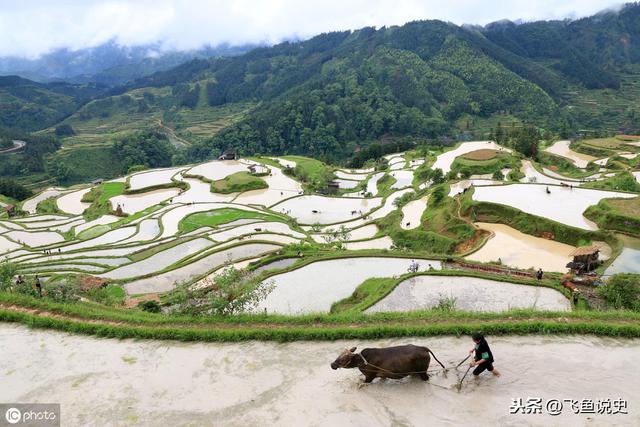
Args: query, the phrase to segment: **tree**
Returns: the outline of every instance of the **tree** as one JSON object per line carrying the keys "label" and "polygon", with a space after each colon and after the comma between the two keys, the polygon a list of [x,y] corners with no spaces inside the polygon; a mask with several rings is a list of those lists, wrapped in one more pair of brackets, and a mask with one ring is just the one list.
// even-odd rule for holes
{"label": "tree", "polygon": [[56,136],[61,137],[70,136],[75,135],[75,132],[71,125],[67,124],[63,124],[56,126],[55,131]]}
{"label": "tree", "polygon": [[616,309],[625,309],[640,310],[640,275],[628,273],[620,273],[612,276],[607,282],[606,286],[598,288],[600,294],[610,306]]}

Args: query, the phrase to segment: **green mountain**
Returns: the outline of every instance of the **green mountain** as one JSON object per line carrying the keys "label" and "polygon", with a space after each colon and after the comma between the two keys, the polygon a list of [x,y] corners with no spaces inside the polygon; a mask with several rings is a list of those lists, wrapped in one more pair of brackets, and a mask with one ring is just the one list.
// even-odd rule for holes
{"label": "green mountain", "polygon": [[[225,148],[235,148],[244,153],[304,154],[330,161],[343,161],[371,143],[382,140],[461,138],[486,138],[498,124],[513,126],[529,124],[563,136],[585,133],[639,132],[640,128],[640,4],[632,2],[617,12],[606,12],[581,20],[547,21],[518,24],[502,21],[482,27],[459,26],[435,20],[413,22],[398,26],[329,33],[301,42],[286,42],[270,47],[261,47],[239,56],[193,60],[116,87],[107,88],[97,85],[43,85],[12,77],[14,84],[0,85],[0,96],[13,106],[0,110],[0,126],[53,133],[57,125],[66,125],[62,137],[66,160],[74,158],[68,151],[109,146],[139,129],[164,134],[178,150],[174,161],[198,161],[218,155]],[[92,158],[87,152],[77,158]]]}
{"label": "green mountain", "polygon": [[35,82],[15,76],[0,76],[0,126],[28,131],[33,131],[53,125],[74,112],[85,102],[92,97],[101,94],[105,88],[95,84],[75,85],[60,82],[45,84]]}

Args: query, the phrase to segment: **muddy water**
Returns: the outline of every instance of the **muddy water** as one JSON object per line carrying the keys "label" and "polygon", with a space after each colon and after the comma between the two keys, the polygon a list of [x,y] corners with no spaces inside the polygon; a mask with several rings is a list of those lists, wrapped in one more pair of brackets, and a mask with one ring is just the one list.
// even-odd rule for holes
{"label": "muddy water", "polygon": [[110,199],[111,204],[113,209],[116,209],[118,205],[120,205],[124,213],[133,214],[160,203],[165,200],[171,199],[179,194],[180,190],[173,188],[167,188],[136,194],[129,194],[116,196]]}
{"label": "muddy water", "polygon": [[58,198],[56,201],[58,208],[64,212],[70,213],[76,215],[82,214],[84,210],[90,206],[90,203],[81,202],[82,197],[92,189],[90,188],[86,188],[70,193],[66,194]]}
{"label": "muddy water", "polygon": [[531,214],[541,216],[568,225],[589,230],[594,230],[598,227],[582,215],[589,206],[597,204],[602,198],[626,198],[637,197],[632,194],[597,190],[559,187],[548,187],[542,184],[512,184],[504,186],[477,187],[473,195],[474,200],[491,202],[511,206]]}
{"label": "muddy water", "polygon": [[348,242],[344,244],[345,249],[350,250],[376,249],[390,249],[393,245],[393,240],[389,236],[385,236],[376,239],[360,241],[361,242]]}
{"label": "muddy water", "polygon": [[[318,312],[328,312],[332,304],[351,295],[358,285],[370,278],[377,277],[389,277],[398,276],[407,272],[413,260],[404,258],[357,257],[320,261],[312,263],[291,271],[273,276],[269,279],[275,286],[272,292],[261,302],[256,311],[261,312],[266,309],[270,313],[292,314]],[[419,259],[418,264],[421,271],[428,269],[430,265],[437,269],[441,268],[441,262]]]}
{"label": "muddy water", "polygon": [[622,241],[624,246],[622,251],[620,254],[606,270],[604,275],[610,275],[618,273],[635,273],[640,274],[640,239],[630,237],[623,235],[617,235]]}
{"label": "muddy water", "polygon": [[481,249],[466,257],[468,259],[483,262],[488,262],[500,260],[505,265],[522,269],[535,268],[541,268],[546,271],[566,272],[566,264],[573,259],[569,254],[576,248],[566,244],[525,234],[513,228],[503,224],[475,223],[480,228],[494,234]]}
{"label": "muddy water", "polygon": [[540,310],[563,311],[571,311],[571,304],[560,292],[549,288],[516,284],[469,277],[433,276],[419,276],[402,281],[390,294],[367,310],[367,312],[384,312],[425,310],[435,308],[442,299],[455,299],[455,309],[467,311],[486,312],[497,312],[515,309],[534,308]]}
{"label": "muddy water", "polygon": [[413,179],[413,171],[409,170],[398,170],[390,173],[391,176],[397,180],[391,187],[393,189],[399,189],[411,186]]}
{"label": "muddy water", "polygon": [[574,151],[569,148],[570,142],[566,140],[556,141],[552,146],[548,147],[545,151],[559,156],[564,157],[572,161],[577,167],[582,168],[586,168],[586,167],[590,161],[596,160],[595,157],[580,153]]}
{"label": "muddy water", "polygon": [[473,186],[475,187],[479,186],[498,185],[502,182],[489,179],[469,179],[467,180],[462,180],[456,183],[450,184],[450,191],[448,195],[450,197],[454,197],[459,194],[463,194],[464,190]]}
{"label": "muddy water", "polygon": [[[172,289],[178,284],[194,279],[222,266],[227,263],[249,258],[254,258],[279,249],[281,246],[263,243],[250,243],[238,246],[212,253],[201,258],[182,267],[133,282],[125,284],[125,289],[130,295],[144,293],[166,292]],[[238,242],[230,242],[230,244],[234,244]]]}
{"label": "muddy water", "polygon": [[187,171],[186,174],[191,175],[197,175],[202,176],[212,181],[218,180],[237,172],[248,172],[248,165],[239,161],[230,160],[228,161],[213,161],[195,166]]}
{"label": "muddy water", "polygon": [[177,167],[179,168],[161,169],[148,172],[144,172],[133,175],[129,178],[130,189],[133,190],[141,189],[147,187],[158,185],[171,183],[171,178],[177,173],[186,168],[183,167]]}
{"label": "muddy water", "polygon": [[430,196],[425,196],[420,199],[412,201],[406,204],[402,209],[403,217],[401,221],[401,228],[406,230],[410,229],[414,229],[420,225],[420,220],[427,206],[427,201]]}
{"label": "muddy water", "polygon": [[359,217],[380,206],[382,202],[381,198],[360,199],[352,198],[343,198],[327,197],[312,195],[306,195],[286,200],[272,208],[277,212],[282,212],[282,210],[291,211],[289,215],[297,219],[300,224],[329,224],[347,221],[351,219]]}
{"label": "muddy water", "polygon": [[444,153],[438,156],[432,167],[432,169],[440,168],[446,174],[451,170],[451,166],[455,159],[457,157],[467,153],[482,149],[505,150],[503,151],[511,152],[512,151],[490,141],[473,141],[463,143],[455,149]]}
{"label": "muddy water", "polygon": [[[416,378],[380,381],[358,388],[362,377],[357,370],[331,370],[329,365],[343,348],[353,346],[359,349],[411,343],[428,346],[446,366],[454,366],[465,357],[471,343],[468,338],[443,337],[390,339],[374,341],[300,342],[284,344],[265,342],[227,343],[190,343],[99,339],[2,324],[3,354],[0,365],[3,376],[0,398],[2,402],[60,402],[62,410],[62,425],[103,426],[107,425],[288,426],[429,426],[451,425],[510,426],[631,426],[640,424],[640,370],[632,368],[640,351],[640,340],[605,339],[583,336],[558,337],[554,336],[501,337],[489,338],[501,378],[484,373],[478,379],[466,378],[460,393],[451,388],[465,372],[464,368],[443,373],[433,372],[427,384]],[[576,415],[566,407],[560,416],[508,414],[512,399],[528,397],[548,399],[626,399],[629,403],[629,415]]]}
{"label": "muddy water", "polygon": [[520,182],[549,184],[560,185],[563,183],[571,184],[575,186],[581,184],[571,180],[563,180],[551,177],[541,173],[537,171],[529,159],[522,162],[521,172],[526,175],[520,181]]}
{"label": "muddy water", "polygon": [[206,248],[215,245],[212,241],[202,238],[198,238],[177,245],[165,250],[152,255],[142,260],[113,270],[103,275],[102,277],[113,279],[120,279],[131,278],[150,274],[163,269],[188,256],[199,252]]}

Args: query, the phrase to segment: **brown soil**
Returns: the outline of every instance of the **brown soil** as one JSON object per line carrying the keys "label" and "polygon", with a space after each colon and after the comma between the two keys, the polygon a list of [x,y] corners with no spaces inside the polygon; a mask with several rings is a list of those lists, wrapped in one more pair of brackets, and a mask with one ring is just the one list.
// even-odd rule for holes
{"label": "brown soil", "polygon": [[478,229],[474,234],[471,239],[468,240],[457,245],[455,249],[455,253],[459,254],[463,254],[468,252],[477,247],[479,242],[483,240],[489,233],[485,230]]}
{"label": "brown soil", "polygon": [[160,303],[160,299],[158,294],[156,293],[152,293],[150,294],[146,294],[142,296],[133,298],[128,298],[125,302],[125,306],[128,308],[134,308],[138,306],[141,302],[150,301],[155,301],[159,303]]}
{"label": "brown soil", "polygon": [[555,236],[552,232],[546,231],[541,233],[540,237],[549,240],[555,240]]}
{"label": "brown soil", "polygon": [[498,154],[497,150],[489,149],[481,149],[477,150],[464,154],[462,157],[469,160],[489,160],[495,158]]}

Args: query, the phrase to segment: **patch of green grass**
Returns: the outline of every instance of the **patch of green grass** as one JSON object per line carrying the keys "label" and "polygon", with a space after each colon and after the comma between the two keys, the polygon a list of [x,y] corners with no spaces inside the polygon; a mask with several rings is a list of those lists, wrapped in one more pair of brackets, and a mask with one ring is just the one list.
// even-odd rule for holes
{"label": "patch of green grass", "polygon": [[247,172],[238,172],[216,181],[211,184],[211,192],[218,193],[226,194],[268,188],[268,184],[262,179]]}
{"label": "patch of green grass", "polygon": [[101,235],[112,229],[111,228],[110,225],[97,225],[90,228],[82,231],[82,232],[76,236],[80,240],[87,240]]}
{"label": "patch of green grass", "polygon": [[58,207],[56,202],[56,198],[51,197],[46,199],[39,202],[36,208],[37,213],[42,214],[59,214],[63,213]]}
{"label": "patch of green grass", "polygon": [[397,279],[389,278],[370,278],[357,287],[351,296],[350,296],[331,305],[330,313],[356,312],[362,312],[390,293],[397,286]]}
{"label": "patch of green grass", "polygon": [[213,227],[240,219],[261,219],[267,221],[283,221],[283,217],[280,216],[231,208],[223,208],[210,211],[191,214],[180,221],[178,228],[180,233],[187,233],[200,227],[208,226]]}
{"label": "patch of green grass", "polygon": [[90,221],[104,215],[112,212],[112,208],[109,199],[124,193],[126,184],[122,182],[107,182],[93,188],[83,196],[82,201],[87,202],[92,204],[84,211],[84,216],[87,221]]}
{"label": "patch of green grass", "polygon": [[597,205],[591,206],[585,211],[584,215],[588,218],[593,221],[601,228],[615,230],[634,235],[640,236],[640,197],[629,199],[603,199]]}
{"label": "patch of green grass", "polygon": [[541,151],[538,154],[538,160],[541,165],[555,172],[565,176],[568,178],[579,179],[587,177],[594,174],[599,170],[599,166],[592,162],[588,164],[586,170],[578,168],[568,159]]}
{"label": "patch of green grass", "polygon": [[581,187],[598,189],[619,191],[640,192],[640,184],[632,173],[627,171],[623,171],[611,177],[609,177],[603,180],[594,181],[583,184]]}
{"label": "patch of green grass", "polygon": [[294,175],[307,186],[314,190],[326,188],[328,182],[333,179],[334,175],[331,167],[318,160],[301,156],[284,156],[281,158],[296,162],[296,166],[294,169]]}
{"label": "patch of green grass", "polygon": [[520,159],[517,157],[506,152],[502,152],[493,150],[479,150],[468,154],[478,153],[480,151],[494,151],[494,157],[485,160],[477,159],[482,156],[482,152],[473,159],[462,157],[457,157],[452,165],[451,170],[457,172],[466,177],[476,174],[492,174],[505,168],[518,169],[520,168]]}
{"label": "patch of green grass", "polygon": [[155,254],[185,242],[191,240],[196,237],[184,237],[180,238],[177,238],[167,242],[141,250],[130,255],[129,256],[133,262],[139,261]]}

